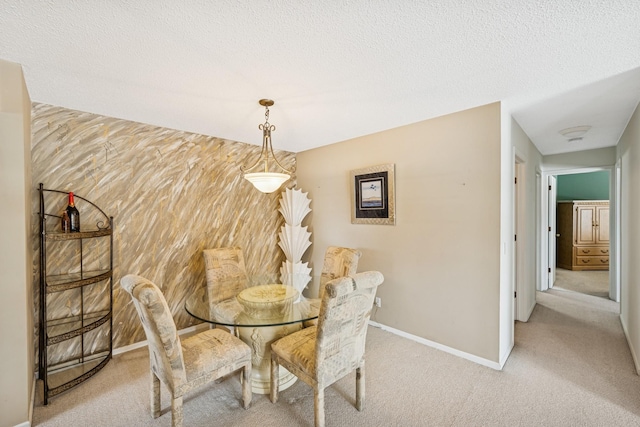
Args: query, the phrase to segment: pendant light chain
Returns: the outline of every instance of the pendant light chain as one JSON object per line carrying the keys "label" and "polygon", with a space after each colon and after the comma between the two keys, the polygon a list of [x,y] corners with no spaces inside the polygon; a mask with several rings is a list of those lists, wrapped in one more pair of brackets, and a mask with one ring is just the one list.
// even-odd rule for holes
{"label": "pendant light chain", "polygon": [[259,129],[265,131],[266,129],[265,135],[268,135],[269,139],[272,131],[275,131],[276,129],[275,125],[271,125],[269,122],[269,106],[265,104],[265,123],[263,124],[259,124],[258,127]]}

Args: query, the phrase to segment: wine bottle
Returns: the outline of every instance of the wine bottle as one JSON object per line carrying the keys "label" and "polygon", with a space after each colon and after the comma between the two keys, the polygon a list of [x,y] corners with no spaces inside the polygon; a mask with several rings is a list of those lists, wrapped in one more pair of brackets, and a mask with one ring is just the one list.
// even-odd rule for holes
{"label": "wine bottle", "polygon": [[80,232],[80,217],[78,209],[75,206],[74,200],[74,196],[73,192],[69,192],[68,195],[69,199],[68,200],[68,205],[66,209],[67,214],[69,218],[70,232]]}

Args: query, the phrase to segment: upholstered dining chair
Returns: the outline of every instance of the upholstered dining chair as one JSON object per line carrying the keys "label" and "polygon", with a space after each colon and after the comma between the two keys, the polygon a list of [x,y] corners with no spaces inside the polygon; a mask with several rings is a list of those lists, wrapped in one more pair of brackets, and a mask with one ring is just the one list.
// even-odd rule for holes
{"label": "upholstered dining chair", "polygon": [[205,264],[205,268],[208,299],[212,315],[218,315],[225,317],[233,318],[236,314],[241,312],[242,308],[236,298],[237,294],[247,287],[248,278],[242,249],[238,247],[224,247],[220,248],[208,249],[203,250],[203,256]]}
{"label": "upholstered dining chair", "polygon": [[[339,277],[356,275],[359,260],[362,254],[359,250],[345,247],[329,246],[325,252],[319,284],[318,295],[318,299],[321,300],[323,295],[326,284],[330,281]],[[317,325],[317,319],[315,319],[304,322],[304,327]]]}
{"label": "upholstered dining chair", "polygon": [[344,377],[356,369],[356,407],[360,412],[363,408],[365,395],[365,345],[367,328],[377,288],[384,280],[383,275],[376,271],[368,271],[351,276],[334,279],[327,284],[322,300],[317,326],[311,326],[277,340],[271,346],[271,363],[270,398],[273,403],[277,402],[279,390],[278,369],[282,366],[314,389],[314,418],[316,427],[325,427],[324,404],[324,389]]}
{"label": "upholstered dining chair", "polygon": [[345,247],[329,246],[326,250],[323,262],[318,293],[318,298],[322,299],[325,287],[328,282],[339,277],[356,275],[359,260],[362,254],[359,250]]}
{"label": "upholstered dining chair", "polygon": [[234,372],[240,370],[242,387],[242,404],[245,409],[249,407],[252,397],[250,380],[251,376],[251,350],[249,346],[233,335],[218,329],[210,329],[181,340],[178,335],[176,326],[166,301],[160,289],[152,282],[142,277],[134,275],[126,275],[120,281],[122,288],[130,294],[142,323],[147,338],[150,359],[151,395],[151,414],[153,418],[159,417],[161,412],[160,381],[167,387],[171,394],[171,418],[173,427],[181,427],[183,422],[183,396],[194,389]]}

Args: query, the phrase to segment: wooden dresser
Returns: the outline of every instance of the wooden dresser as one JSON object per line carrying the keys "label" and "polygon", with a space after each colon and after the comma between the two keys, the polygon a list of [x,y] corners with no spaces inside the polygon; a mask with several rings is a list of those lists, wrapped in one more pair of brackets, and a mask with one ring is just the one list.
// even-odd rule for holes
{"label": "wooden dresser", "polygon": [[558,235],[556,240],[557,248],[557,267],[573,270],[609,270],[609,201],[605,200],[596,201],[563,201],[557,203],[556,231]]}

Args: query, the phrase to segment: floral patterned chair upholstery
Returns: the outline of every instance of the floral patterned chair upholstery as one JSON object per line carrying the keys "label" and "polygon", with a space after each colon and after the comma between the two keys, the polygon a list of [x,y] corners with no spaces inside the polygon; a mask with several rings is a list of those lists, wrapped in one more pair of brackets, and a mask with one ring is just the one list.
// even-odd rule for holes
{"label": "floral patterned chair upholstery", "polygon": [[171,393],[171,415],[173,427],[182,426],[183,418],[182,405],[185,394],[199,387],[241,369],[243,408],[248,408],[252,398],[250,381],[251,375],[251,350],[249,346],[231,334],[217,329],[210,329],[182,340],[178,336],[177,329],[169,308],[161,291],[154,283],[142,277],[134,275],[127,275],[120,280],[122,288],[130,294],[139,315],[147,338],[150,359],[151,379],[151,414],[155,419],[161,415],[160,382],[162,381]]}
{"label": "floral patterned chair upholstery", "polygon": [[317,326],[311,326],[277,340],[271,346],[271,370],[270,397],[272,402],[277,402],[279,389],[278,377],[277,373],[280,365],[295,375],[314,389],[314,415],[316,427],[325,426],[324,405],[324,389],[356,369],[356,407],[360,412],[363,408],[365,393],[365,365],[364,354],[367,328],[377,288],[385,280],[380,272],[371,271],[332,280],[327,284],[322,300]]}
{"label": "floral patterned chair upholstery", "polygon": [[222,316],[232,318],[238,313],[242,312],[242,308],[236,299],[237,294],[247,287],[247,276],[243,253],[241,248],[237,247],[222,247],[224,248],[206,249],[203,252],[205,267],[208,298],[211,310],[217,310]]}

